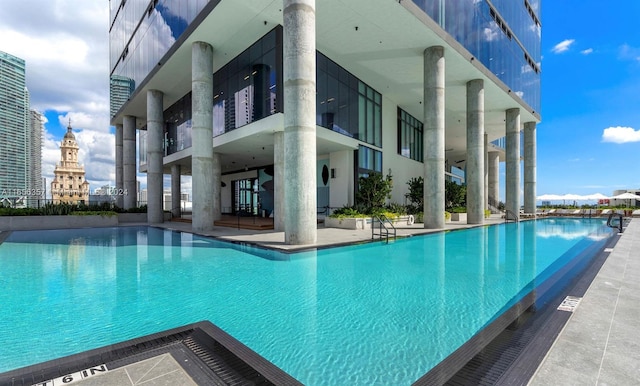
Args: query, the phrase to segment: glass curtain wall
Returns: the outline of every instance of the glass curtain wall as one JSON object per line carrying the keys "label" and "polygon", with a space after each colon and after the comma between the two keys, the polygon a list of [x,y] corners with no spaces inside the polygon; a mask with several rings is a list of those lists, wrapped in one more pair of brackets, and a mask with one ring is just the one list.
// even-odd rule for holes
{"label": "glass curtain wall", "polygon": [[138,146],[139,165],[146,165],[147,163],[147,133],[146,126],[145,126],[140,130],[138,131],[139,135]]}
{"label": "glass curtain wall", "polygon": [[370,173],[375,172],[382,174],[383,167],[382,162],[382,152],[365,146],[360,145],[357,154],[357,160],[356,164],[358,165],[357,176],[360,177],[367,177]]}
{"label": "glass curtain wall", "polygon": [[421,162],[423,162],[423,124],[419,120],[400,108],[398,108],[398,154],[411,159]]}
{"label": "glass curtain wall", "polygon": [[213,79],[214,88],[213,135],[217,136],[279,112],[283,111],[281,79],[282,79],[282,28],[278,27],[271,31],[215,73]]}
{"label": "glass curtain wall", "polygon": [[540,49],[541,27],[539,16],[540,8],[540,0],[493,0],[489,2],[485,0],[412,0],[419,7],[468,50],[517,95],[536,111],[540,111]]}
{"label": "glass curtain wall", "polygon": [[182,0],[178,1],[166,0],[110,0],[110,18],[111,22],[109,34],[110,46],[110,63],[111,75],[116,75],[127,78],[136,86],[141,84],[151,71],[160,61],[199,13],[204,9],[209,0]]}
{"label": "glass curtain wall", "polygon": [[192,146],[192,102],[191,93],[189,93],[163,112],[165,124],[164,131],[164,140],[163,147],[165,152],[165,156],[183,150]]}
{"label": "glass curtain wall", "polygon": [[321,53],[317,51],[317,74],[316,85],[317,89],[316,108],[316,124],[318,125],[378,147],[382,147],[382,101],[381,94],[344,69]]}

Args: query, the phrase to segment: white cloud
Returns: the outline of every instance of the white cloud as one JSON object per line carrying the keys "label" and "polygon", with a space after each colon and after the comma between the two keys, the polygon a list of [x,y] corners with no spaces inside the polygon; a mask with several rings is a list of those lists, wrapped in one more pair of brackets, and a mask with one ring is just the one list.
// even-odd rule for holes
{"label": "white cloud", "polygon": [[640,48],[634,47],[627,44],[624,44],[620,47],[619,52],[619,58],[625,60],[630,60],[639,61],[640,63]]}
{"label": "white cloud", "polygon": [[490,27],[485,27],[483,31],[483,36],[485,41],[489,42],[494,41],[499,39],[500,35],[499,29],[498,25],[494,22],[490,22]]}
{"label": "white cloud", "polygon": [[630,127],[611,127],[604,129],[602,137],[602,142],[609,142],[621,144],[621,143],[636,142],[640,142],[640,130],[635,130]]}
{"label": "white cloud", "polygon": [[593,49],[591,48],[586,49],[581,51],[580,50],[581,54],[585,55],[589,55],[589,54],[593,53]]}
{"label": "white cloud", "polygon": [[[60,140],[54,138],[53,135],[45,131],[44,136],[42,154],[42,176],[47,179],[47,185],[52,181],[53,177],[53,172],[57,163],[60,161],[61,155],[59,147],[60,143]],[[49,189],[49,186],[46,187]]]}
{"label": "white cloud", "polygon": [[26,60],[27,86],[31,95],[31,107],[42,112],[46,110],[104,112],[108,115],[109,88],[108,75],[109,68],[108,45],[108,23],[109,17],[108,4],[100,1],[72,0],[55,0],[44,2],[36,0],[3,0],[0,15],[0,50]]}
{"label": "white cloud", "polygon": [[[49,111],[60,112],[58,119],[63,128],[67,126],[69,117],[80,147],[80,162],[85,165],[86,175],[92,190],[114,179],[114,136],[109,132],[109,41],[108,37],[109,5],[107,1],[65,0],[3,0],[0,15],[0,50],[24,59],[26,63],[26,79],[31,101],[31,108],[42,112]],[[42,163],[43,175],[50,183],[56,163],[60,161],[60,138],[54,137],[53,133],[45,132]]]}
{"label": "white cloud", "polygon": [[528,64],[525,64],[521,66],[521,73],[523,74],[531,72],[533,72],[533,68]]}
{"label": "white cloud", "polygon": [[575,39],[567,39],[557,44],[552,48],[552,52],[558,54],[556,53],[561,53],[566,51],[569,50],[570,46],[575,42]]}

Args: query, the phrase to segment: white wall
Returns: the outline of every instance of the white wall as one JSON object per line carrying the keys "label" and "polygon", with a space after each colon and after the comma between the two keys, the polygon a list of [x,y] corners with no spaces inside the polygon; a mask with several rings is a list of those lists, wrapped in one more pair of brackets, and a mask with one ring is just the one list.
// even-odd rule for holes
{"label": "white wall", "polygon": [[337,151],[330,154],[330,170],[335,169],[335,178],[330,178],[330,206],[333,208],[340,208],[344,206],[352,206],[354,203],[354,150]]}
{"label": "white wall", "polygon": [[[412,178],[422,176],[424,172],[424,164],[402,156],[397,153],[397,105],[391,100],[383,96],[382,107],[382,138],[383,164],[382,173],[385,178],[391,168],[393,179],[393,187],[390,202],[401,204],[405,204],[405,194],[409,192],[407,182]],[[335,170],[335,178],[330,180],[330,206],[336,208],[354,204],[354,152],[349,150],[330,153],[330,168]],[[368,144],[362,145],[378,150],[378,148]]]}
{"label": "white wall", "polygon": [[[404,157],[398,154],[397,149],[398,138],[397,137],[397,105],[391,100],[383,96],[382,105],[382,115],[383,132],[382,136],[383,144],[383,168],[382,173],[385,178],[391,169],[392,170],[393,182],[393,187],[390,202],[401,204],[405,204],[405,194],[409,192],[407,182],[412,178],[422,176],[424,172],[424,164],[420,162]],[[422,117],[415,117],[418,119],[422,121]]]}

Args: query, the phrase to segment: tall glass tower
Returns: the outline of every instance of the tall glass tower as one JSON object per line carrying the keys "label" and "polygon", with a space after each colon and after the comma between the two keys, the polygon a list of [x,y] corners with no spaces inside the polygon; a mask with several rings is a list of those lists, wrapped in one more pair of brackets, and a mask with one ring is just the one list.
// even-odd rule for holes
{"label": "tall glass tower", "polygon": [[3,204],[14,205],[24,203],[29,189],[28,170],[28,141],[29,119],[29,95],[26,88],[25,73],[25,61],[21,59],[0,51],[0,199]]}
{"label": "tall glass tower", "polygon": [[44,122],[43,115],[39,112],[34,110],[30,110],[30,118],[28,138],[28,165],[29,163],[28,176],[29,188],[27,202],[28,207],[37,207],[39,200],[45,199],[45,191],[42,176],[42,150],[44,126]]}

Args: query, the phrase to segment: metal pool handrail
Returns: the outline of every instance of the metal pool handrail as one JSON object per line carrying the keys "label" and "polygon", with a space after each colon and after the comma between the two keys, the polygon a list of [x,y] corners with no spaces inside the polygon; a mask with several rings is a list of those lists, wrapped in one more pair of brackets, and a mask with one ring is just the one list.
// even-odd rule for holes
{"label": "metal pool handrail", "polygon": [[[615,228],[619,229],[619,233],[623,233],[623,218],[622,214],[621,214],[613,212],[609,214],[606,225],[611,228]],[[612,221],[614,217],[614,216],[618,217],[618,224],[614,224]]]}
{"label": "metal pool handrail", "polygon": [[507,209],[506,211],[505,209],[505,222],[513,221],[514,222],[518,222],[519,220],[518,216],[512,211]]}
{"label": "metal pool handrail", "polygon": [[[393,238],[395,239],[397,236],[396,229],[392,222],[384,215],[372,216],[372,222],[371,226],[372,232],[372,239],[374,239],[376,235],[381,239],[385,237],[387,244],[389,241],[390,229],[393,231]],[[374,232],[376,227],[374,223],[376,220],[378,223],[378,227],[379,233]],[[387,223],[391,228],[387,228]]]}

